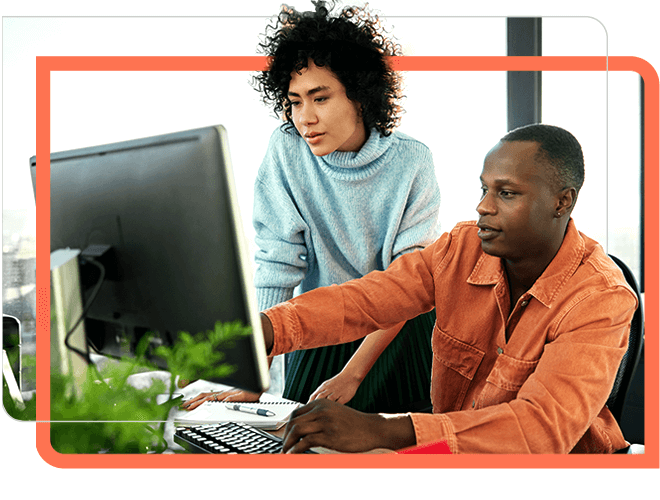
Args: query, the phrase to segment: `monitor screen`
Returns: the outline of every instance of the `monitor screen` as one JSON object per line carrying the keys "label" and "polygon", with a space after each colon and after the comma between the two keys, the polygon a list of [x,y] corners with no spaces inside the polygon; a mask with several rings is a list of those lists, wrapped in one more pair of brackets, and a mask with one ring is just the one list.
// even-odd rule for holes
{"label": "monitor screen", "polygon": [[[118,143],[51,154],[50,192],[51,252],[66,248],[84,250],[96,245],[109,245],[105,280],[85,317],[84,326],[88,342],[101,353],[111,356],[131,355],[139,339],[149,331],[157,334],[155,342],[173,346],[179,332],[184,331],[192,335],[212,329],[217,321],[227,322],[237,320],[252,327],[253,335],[241,339],[227,354],[226,361],[238,368],[228,378],[214,381],[258,392],[268,388],[268,369],[248,257],[233,179],[226,132],[222,125]],[[30,159],[33,183],[36,187],[36,156]],[[89,283],[82,283],[83,292],[89,292]]]}

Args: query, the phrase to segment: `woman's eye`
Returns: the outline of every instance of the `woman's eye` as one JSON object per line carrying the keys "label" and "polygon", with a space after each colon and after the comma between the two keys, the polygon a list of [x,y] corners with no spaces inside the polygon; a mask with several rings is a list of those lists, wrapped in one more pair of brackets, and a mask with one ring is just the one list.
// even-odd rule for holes
{"label": "woman's eye", "polygon": [[317,102],[323,102],[327,100],[327,97],[319,97],[314,100]]}

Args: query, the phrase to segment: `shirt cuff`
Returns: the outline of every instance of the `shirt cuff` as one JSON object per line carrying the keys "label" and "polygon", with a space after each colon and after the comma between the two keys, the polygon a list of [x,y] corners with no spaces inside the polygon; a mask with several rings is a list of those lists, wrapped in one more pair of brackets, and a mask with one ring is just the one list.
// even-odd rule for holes
{"label": "shirt cuff", "polygon": [[273,330],[273,344],[269,356],[272,357],[300,349],[300,335],[299,330],[292,318],[291,308],[291,304],[287,302],[283,302],[268,309],[262,312],[267,316],[271,323]]}
{"label": "shirt cuff", "polygon": [[408,413],[412,421],[416,438],[416,442],[417,446],[445,441],[448,445],[450,450],[453,454],[458,453],[458,449],[456,437],[451,421],[446,415],[440,414]]}

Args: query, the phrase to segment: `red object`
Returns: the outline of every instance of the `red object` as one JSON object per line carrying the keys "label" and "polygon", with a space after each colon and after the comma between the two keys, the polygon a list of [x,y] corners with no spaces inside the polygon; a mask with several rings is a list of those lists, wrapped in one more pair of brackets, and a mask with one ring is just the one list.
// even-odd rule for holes
{"label": "red object", "polygon": [[452,454],[448,445],[446,441],[441,441],[439,442],[402,449],[396,453],[403,454]]}

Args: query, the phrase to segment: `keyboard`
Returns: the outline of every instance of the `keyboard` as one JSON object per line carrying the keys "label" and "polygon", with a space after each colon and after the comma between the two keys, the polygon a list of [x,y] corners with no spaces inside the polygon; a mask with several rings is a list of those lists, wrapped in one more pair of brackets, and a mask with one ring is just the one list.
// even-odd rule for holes
{"label": "keyboard", "polygon": [[277,437],[249,425],[238,422],[224,422],[216,424],[196,425],[175,428],[174,441],[193,453],[246,454],[276,454],[282,452],[282,440]]}

